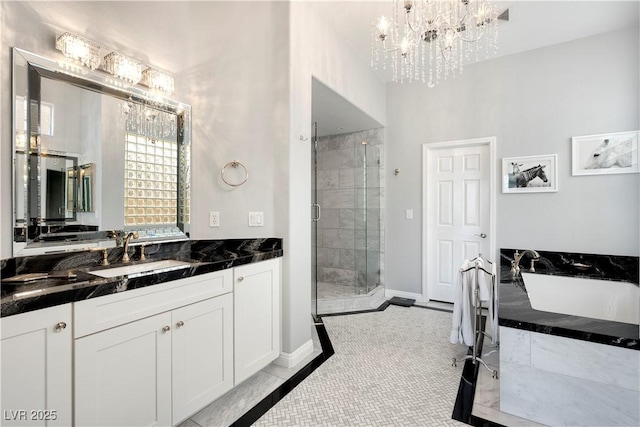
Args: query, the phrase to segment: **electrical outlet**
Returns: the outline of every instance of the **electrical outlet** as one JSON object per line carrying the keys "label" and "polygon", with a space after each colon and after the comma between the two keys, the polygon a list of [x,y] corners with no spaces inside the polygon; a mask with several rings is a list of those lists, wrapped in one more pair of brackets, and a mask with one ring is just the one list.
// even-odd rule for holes
{"label": "electrical outlet", "polygon": [[414,215],[413,214],[413,210],[411,209],[406,209],[405,215],[406,219],[413,219]]}
{"label": "electrical outlet", "polygon": [[209,226],[212,227],[219,227],[220,225],[220,213],[217,211],[210,211],[210,219]]}

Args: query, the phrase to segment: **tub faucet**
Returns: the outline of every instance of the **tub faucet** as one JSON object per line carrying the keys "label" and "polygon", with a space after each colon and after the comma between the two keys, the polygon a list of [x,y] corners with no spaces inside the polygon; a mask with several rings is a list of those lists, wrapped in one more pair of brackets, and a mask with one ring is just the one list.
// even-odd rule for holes
{"label": "tub faucet", "polygon": [[513,261],[511,261],[512,269],[511,267],[511,272],[514,278],[517,277],[520,272],[520,268],[521,268],[519,264],[521,259],[524,255],[528,253],[532,256],[531,263],[529,270],[529,272],[535,272],[534,262],[539,260],[540,256],[537,251],[533,250],[525,250],[521,253],[517,250],[516,250]]}
{"label": "tub faucet", "polygon": [[128,254],[128,249],[130,241],[131,238],[135,239],[139,238],[139,234],[136,232],[129,232],[124,239],[124,251],[122,261],[122,263],[126,263],[130,262],[130,258]]}

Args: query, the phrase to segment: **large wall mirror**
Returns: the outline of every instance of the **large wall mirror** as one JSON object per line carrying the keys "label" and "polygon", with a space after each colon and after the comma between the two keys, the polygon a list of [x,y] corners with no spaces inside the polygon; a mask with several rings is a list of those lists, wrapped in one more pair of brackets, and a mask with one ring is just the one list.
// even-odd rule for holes
{"label": "large wall mirror", "polygon": [[124,86],[106,73],[69,67],[63,63],[14,48],[13,57],[13,255],[19,256],[115,245],[110,236],[114,230],[137,231],[142,241],[156,241],[188,238],[190,209],[190,106],[171,100],[154,98],[142,88]]}

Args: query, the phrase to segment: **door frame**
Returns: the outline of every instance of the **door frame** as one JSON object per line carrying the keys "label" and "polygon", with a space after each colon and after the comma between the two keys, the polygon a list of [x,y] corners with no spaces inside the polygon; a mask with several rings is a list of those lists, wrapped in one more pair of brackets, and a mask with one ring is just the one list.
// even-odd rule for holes
{"label": "door frame", "polygon": [[422,146],[422,181],[423,185],[422,192],[422,217],[423,221],[422,226],[422,298],[425,303],[430,301],[427,280],[427,272],[429,267],[428,258],[428,249],[429,237],[428,224],[430,219],[428,207],[428,201],[431,196],[429,193],[429,182],[427,166],[432,155],[439,149],[452,148],[460,148],[487,145],[489,146],[489,170],[490,216],[489,220],[491,231],[488,236],[489,240],[490,256],[495,256],[496,252],[496,198],[497,194],[496,189],[497,182],[496,136],[488,137],[440,142],[430,143],[424,143]]}

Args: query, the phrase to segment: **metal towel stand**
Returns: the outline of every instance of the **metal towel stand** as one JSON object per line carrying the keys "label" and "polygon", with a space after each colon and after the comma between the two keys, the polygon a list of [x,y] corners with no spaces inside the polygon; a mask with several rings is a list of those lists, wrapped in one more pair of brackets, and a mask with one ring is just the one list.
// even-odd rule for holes
{"label": "metal towel stand", "polygon": [[[475,296],[475,309],[473,318],[474,344],[472,348],[472,354],[464,357],[460,360],[471,360],[474,365],[479,362],[488,370],[491,372],[494,379],[498,379],[498,371],[489,367],[477,353],[481,335],[491,338],[491,336],[481,329],[482,321],[482,305],[480,300],[479,283],[479,269],[491,276],[491,281],[492,291],[496,293],[495,284],[495,275],[488,271],[478,265],[478,259],[491,265],[493,263],[483,258],[481,254],[477,255],[479,256],[470,261],[475,261],[475,265],[464,270],[460,270],[461,274],[475,269],[474,298]],[[457,366],[457,359],[453,358],[452,366]]]}

